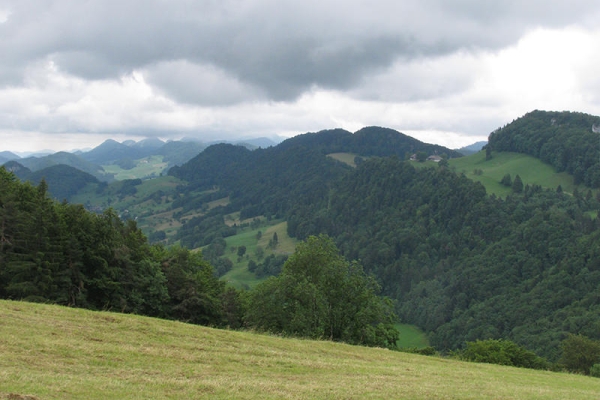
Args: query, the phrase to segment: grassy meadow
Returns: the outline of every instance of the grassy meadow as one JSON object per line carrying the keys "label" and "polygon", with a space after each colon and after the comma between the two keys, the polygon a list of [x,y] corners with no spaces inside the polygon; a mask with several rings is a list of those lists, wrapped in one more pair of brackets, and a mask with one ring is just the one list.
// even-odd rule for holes
{"label": "grassy meadow", "polygon": [[[288,236],[287,231],[287,222],[283,221],[269,221],[263,220],[260,226],[253,228],[248,227],[242,228],[238,234],[225,239],[227,244],[227,248],[225,256],[233,262],[233,269],[226,274],[221,278],[236,288],[252,288],[263,279],[257,279],[255,275],[247,270],[248,261],[252,259],[259,264],[263,259],[271,254],[290,254],[294,252],[297,240]],[[278,245],[274,248],[269,248],[269,242],[273,237],[274,233],[277,233],[278,241]],[[241,246],[246,246],[246,255],[240,259],[237,255],[237,248]],[[262,259],[258,259],[255,254],[257,247],[261,247],[264,252]],[[232,220],[237,223],[247,221]],[[261,234],[259,239],[258,236],[259,230]]]}
{"label": "grassy meadow", "polygon": [[[533,157],[524,154],[507,152],[493,152],[491,160],[486,160],[485,151],[481,151],[469,156],[449,160],[450,167],[459,173],[463,173],[472,180],[481,182],[485,186],[488,193],[503,197],[511,193],[511,188],[500,184],[501,179],[508,173],[513,180],[516,175],[520,176],[524,184],[536,184],[549,189],[556,189],[560,184],[565,192],[572,193],[575,187],[572,176],[566,173],[556,173],[553,167]],[[578,190],[585,190],[582,185]],[[478,169],[480,173],[474,173]]]}
{"label": "grassy meadow", "polygon": [[332,153],[327,155],[329,157],[338,161],[340,161],[352,167],[356,167],[355,158],[358,154],[350,153]]}
{"label": "grassy meadow", "polygon": [[115,164],[105,165],[102,166],[106,172],[114,175],[116,180],[135,179],[137,178],[142,179],[159,176],[168,169],[168,163],[163,161],[163,155],[155,155],[134,161],[137,165],[133,168],[126,170]]}
{"label": "grassy meadow", "polygon": [[19,302],[0,301],[0,399],[181,399],[196,398],[229,399],[358,399],[368,398],[391,399],[597,399],[600,393],[600,379],[570,374],[462,362],[453,360],[329,342],[292,339],[251,333],[219,330],[176,322],[129,315]]}

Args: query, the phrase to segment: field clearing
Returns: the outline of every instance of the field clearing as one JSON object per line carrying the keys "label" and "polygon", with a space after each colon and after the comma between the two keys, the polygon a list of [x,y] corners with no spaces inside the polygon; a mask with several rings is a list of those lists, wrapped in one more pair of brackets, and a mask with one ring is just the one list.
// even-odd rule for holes
{"label": "field clearing", "polygon": [[[530,156],[518,153],[504,152],[493,152],[490,160],[485,160],[485,150],[469,156],[449,160],[450,167],[459,173],[463,173],[470,179],[481,182],[486,188],[487,194],[495,194],[500,197],[504,197],[512,192],[511,188],[501,185],[500,180],[508,173],[514,181],[516,174],[520,176],[524,184],[536,184],[548,189],[554,190],[560,185],[565,192],[572,193],[576,186],[573,181],[573,177],[565,172],[557,173],[552,166]],[[588,189],[583,186],[578,186],[579,191]],[[480,170],[482,174],[476,174],[475,170]]]}
{"label": "field clearing", "polygon": [[342,162],[352,167],[356,167],[355,158],[358,154],[350,153],[333,153],[326,155],[329,157]]}
{"label": "field clearing", "polygon": [[576,375],[472,363],[330,342],[279,338],[274,336],[214,329],[176,322],[136,316],[19,302],[0,301],[0,399],[183,399],[200,398],[223,399],[309,399],[313,398],[350,399],[376,398],[441,399],[597,399],[600,392],[600,379]]}
{"label": "field clearing", "polygon": [[[275,222],[275,225],[262,225],[255,229],[247,228],[242,228],[238,234],[225,239],[227,244],[227,248],[224,256],[231,260],[233,264],[232,270],[222,276],[222,280],[237,288],[252,288],[265,279],[257,279],[253,273],[249,272],[247,268],[249,259],[259,263],[266,257],[272,254],[291,254],[295,249],[297,241],[287,235],[287,222]],[[278,238],[278,244],[275,249],[269,248],[269,240],[272,240],[273,235],[276,231]],[[246,246],[246,255],[240,259],[237,255],[237,248],[241,246]],[[263,259],[258,260],[254,253],[259,245],[264,251]],[[257,233],[261,231],[261,238],[257,240]]]}
{"label": "field clearing", "polygon": [[278,241],[278,245],[273,251],[273,253],[291,255],[295,250],[297,240],[292,238],[288,236],[287,231],[287,221],[279,223],[269,227],[264,231],[262,236],[258,243],[261,247],[268,248],[269,240],[273,238],[274,233],[277,233]]}
{"label": "field clearing", "polygon": [[158,177],[162,173],[167,171],[168,163],[163,161],[163,155],[155,155],[135,161],[136,165],[133,169],[126,170],[115,164],[103,165],[102,166],[107,173],[114,174],[116,180],[135,179],[142,179],[152,177]]}

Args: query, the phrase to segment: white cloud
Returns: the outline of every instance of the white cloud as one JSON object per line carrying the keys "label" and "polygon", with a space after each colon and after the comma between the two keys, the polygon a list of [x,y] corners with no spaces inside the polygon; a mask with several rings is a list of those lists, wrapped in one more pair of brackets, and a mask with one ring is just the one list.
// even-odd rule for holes
{"label": "white cloud", "polygon": [[147,0],[113,1],[37,0],[6,0],[0,16],[0,139],[8,151],[12,142],[27,137],[48,138],[45,147],[58,147],[61,140],[81,134],[94,144],[100,135],[149,135],[168,137],[197,135],[208,140],[258,135],[289,134],[339,127],[354,131],[368,125],[382,125],[415,135],[428,142],[467,144],[487,136],[492,130],[534,109],[572,110],[598,114],[600,91],[599,65],[600,31],[596,28],[600,7],[595,0],[551,1],[502,0],[488,4],[473,0],[327,1],[233,0],[203,2]]}

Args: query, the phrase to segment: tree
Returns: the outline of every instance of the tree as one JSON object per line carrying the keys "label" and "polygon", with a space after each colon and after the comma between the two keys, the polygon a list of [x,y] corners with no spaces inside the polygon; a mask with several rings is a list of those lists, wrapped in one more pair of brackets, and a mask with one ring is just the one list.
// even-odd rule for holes
{"label": "tree", "polygon": [[522,181],[519,175],[517,174],[514,179],[512,186],[512,190],[516,193],[521,193],[523,192],[523,188],[524,186]]}
{"label": "tree", "polygon": [[260,246],[257,245],[255,248],[254,254],[259,262],[264,256],[264,249]]}
{"label": "tree", "polygon": [[378,298],[379,287],[373,278],[366,275],[357,262],[349,262],[343,257],[331,239],[324,235],[316,237],[312,236],[298,245],[294,254],[287,260],[279,277],[271,278],[260,284],[248,294],[247,305],[246,324],[252,328],[295,336],[326,339],[371,346],[394,347],[399,334],[393,325],[397,318],[393,311],[391,300]]}
{"label": "tree", "polygon": [[504,175],[505,176],[501,179],[500,183],[505,186],[510,187],[511,187],[513,182],[512,181],[511,175],[508,173]]}
{"label": "tree", "polygon": [[246,246],[242,245],[243,246],[239,246],[237,250],[237,256],[241,258],[242,257],[243,257],[246,252]]}
{"label": "tree", "polygon": [[595,364],[600,363],[600,341],[590,339],[582,335],[575,335],[571,334],[561,343],[562,353],[560,363],[564,365],[568,371],[589,375],[591,367]]}
{"label": "tree", "polygon": [[277,232],[274,232],[272,238],[269,242],[269,247],[274,249],[275,248],[277,247],[278,243],[278,237]]}
{"label": "tree", "polygon": [[225,287],[225,283],[218,280],[211,265],[203,259],[201,253],[195,253],[183,248],[175,246],[167,249],[160,246],[153,246],[154,257],[161,260],[161,268],[167,280],[167,287],[170,300],[169,316],[176,319],[196,324],[216,326],[222,326],[224,317],[221,300]]}

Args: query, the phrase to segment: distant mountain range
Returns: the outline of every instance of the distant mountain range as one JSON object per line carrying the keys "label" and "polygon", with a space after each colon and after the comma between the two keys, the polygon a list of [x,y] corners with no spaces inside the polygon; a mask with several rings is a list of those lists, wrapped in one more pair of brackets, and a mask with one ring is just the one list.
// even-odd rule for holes
{"label": "distant mountain range", "polygon": [[98,146],[88,151],[67,152],[63,151],[47,155],[28,156],[22,158],[17,154],[7,151],[0,152],[0,165],[14,160],[33,171],[37,171],[54,165],[63,164],[68,165],[89,173],[101,180],[111,181],[111,177],[107,175],[101,166],[106,165],[116,164],[123,160],[136,160],[155,155],[162,155],[169,166],[180,165],[188,161],[210,145],[217,143],[227,143],[240,144],[252,150],[260,147],[264,148],[276,145],[278,143],[270,139],[262,137],[254,139],[247,139],[235,142],[223,141],[205,143],[190,139],[186,139],[179,141],[171,141],[165,142],[157,138],[149,138],[137,142],[130,140],[120,143],[111,139],[107,140]]}
{"label": "distant mountain range", "polygon": [[458,152],[464,155],[468,155],[476,153],[482,150],[484,146],[489,142],[485,141],[480,141],[475,143],[468,146],[463,147],[459,149],[457,149]]}
{"label": "distant mountain range", "polygon": [[7,162],[12,160],[16,160],[20,158],[19,156],[11,152],[7,151],[2,151],[4,152],[0,152],[0,163],[3,164]]}

